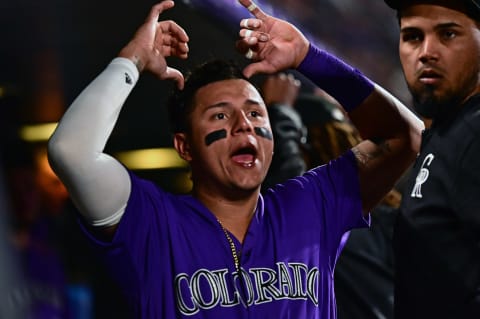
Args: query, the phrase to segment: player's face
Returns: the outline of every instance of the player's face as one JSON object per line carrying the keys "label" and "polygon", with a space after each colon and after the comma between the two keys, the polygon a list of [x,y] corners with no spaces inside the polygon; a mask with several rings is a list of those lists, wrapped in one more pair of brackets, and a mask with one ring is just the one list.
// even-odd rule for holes
{"label": "player's face", "polygon": [[211,83],[199,89],[195,96],[194,107],[190,117],[191,133],[185,138],[189,154],[189,159],[192,169],[192,176],[195,188],[198,189],[199,185],[212,191],[242,190],[247,191],[257,190],[264,179],[271,162],[273,150],[273,140],[266,107],[261,96],[254,86],[245,80],[233,79]]}
{"label": "player's face", "polygon": [[407,83],[417,105],[418,112],[428,118],[434,117],[451,104],[458,104],[479,91],[480,31],[474,20],[460,11],[442,6],[429,4],[413,4],[401,10],[399,50],[400,58]]}

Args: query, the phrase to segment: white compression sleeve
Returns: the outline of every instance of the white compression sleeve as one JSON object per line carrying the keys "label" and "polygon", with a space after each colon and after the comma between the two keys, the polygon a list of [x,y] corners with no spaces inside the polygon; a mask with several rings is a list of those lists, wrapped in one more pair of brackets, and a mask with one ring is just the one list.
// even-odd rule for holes
{"label": "white compression sleeve", "polygon": [[125,167],[114,158],[103,152],[105,146],[118,118],[122,106],[138,80],[139,74],[133,62],[124,58],[115,58],[108,66],[93,82],[89,84],[70,106],[63,116],[49,142],[49,159],[53,169],[66,186],[73,201],[87,221],[96,226],[109,226],[117,224],[124,212],[131,188],[129,175]]}

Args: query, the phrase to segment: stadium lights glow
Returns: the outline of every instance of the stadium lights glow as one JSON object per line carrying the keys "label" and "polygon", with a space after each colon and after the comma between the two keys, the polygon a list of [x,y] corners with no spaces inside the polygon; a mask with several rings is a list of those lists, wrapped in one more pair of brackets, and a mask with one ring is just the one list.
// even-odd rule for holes
{"label": "stadium lights glow", "polygon": [[58,123],[56,122],[52,122],[50,123],[43,123],[39,124],[25,125],[20,128],[19,134],[22,140],[29,142],[38,142],[47,141],[53,133]]}
{"label": "stadium lights glow", "polygon": [[[159,169],[178,168],[188,168],[188,163],[182,159],[180,157],[174,148],[152,148],[150,149],[141,149],[128,151],[124,151],[113,154],[113,156],[123,163],[127,167],[134,170]],[[58,123],[56,121],[51,123],[46,123],[21,126],[19,133],[21,139],[27,142],[46,142],[53,133]]]}
{"label": "stadium lights glow", "polygon": [[150,149],[143,149],[120,152],[113,155],[126,166],[131,169],[143,170],[144,169],[153,169],[176,168],[184,168],[188,167],[188,163],[181,158],[180,157],[174,148],[154,148]]}

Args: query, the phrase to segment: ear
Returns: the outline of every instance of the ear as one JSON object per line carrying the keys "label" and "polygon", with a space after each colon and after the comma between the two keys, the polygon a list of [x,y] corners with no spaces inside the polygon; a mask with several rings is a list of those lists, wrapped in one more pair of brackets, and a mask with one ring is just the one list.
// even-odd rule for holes
{"label": "ear", "polygon": [[175,133],[174,136],[174,146],[178,153],[181,158],[188,162],[189,162],[193,159],[192,158],[190,154],[190,145],[189,145],[187,137],[185,133]]}

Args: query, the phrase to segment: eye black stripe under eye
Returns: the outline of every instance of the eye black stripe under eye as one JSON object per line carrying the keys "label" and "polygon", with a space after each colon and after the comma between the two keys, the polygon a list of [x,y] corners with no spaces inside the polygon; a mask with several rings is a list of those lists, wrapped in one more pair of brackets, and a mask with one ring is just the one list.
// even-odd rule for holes
{"label": "eye black stripe under eye", "polygon": [[265,138],[270,140],[274,140],[273,139],[272,133],[267,129],[262,127],[255,127],[254,130],[257,135]]}
{"label": "eye black stripe under eye", "polygon": [[220,139],[225,138],[226,138],[227,134],[227,132],[225,129],[221,129],[221,130],[214,131],[208,134],[207,135],[205,138],[205,142],[207,146]]}

